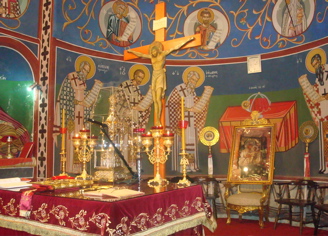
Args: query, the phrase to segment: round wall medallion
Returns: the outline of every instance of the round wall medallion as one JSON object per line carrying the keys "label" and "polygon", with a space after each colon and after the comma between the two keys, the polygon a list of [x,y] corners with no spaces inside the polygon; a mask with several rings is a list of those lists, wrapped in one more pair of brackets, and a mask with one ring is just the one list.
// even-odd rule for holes
{"label": "round wall medallion", "polygon": [[219,138],[219,133],[217,129],[213,127],[208,126],[203,128],[200,133],[200,140],[204,145],[208,146],[212,146],[218,142]]}
{"label": "round wall medallion", "polygon": [[303,142],[308,143],[313,142],[317,137],[318,133],[318,129],[314,122],[312,121],[306,121],[300,126],[299,130],[299,134],[300,138]]}

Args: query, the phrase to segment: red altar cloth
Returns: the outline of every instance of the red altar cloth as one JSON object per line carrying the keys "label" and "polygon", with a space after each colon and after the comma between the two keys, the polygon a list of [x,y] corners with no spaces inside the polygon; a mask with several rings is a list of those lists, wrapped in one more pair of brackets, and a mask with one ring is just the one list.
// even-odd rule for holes
{"label": "red altar cloth", "polygon": [[23,217],[19,217],[19,210],[21,193],[0,190],[0,195],[3,201],[0,201],[1,209],[9,209],[0,212],[0,230],[6,228],[23,231],[31,234],[52,235],[149,235],[167,235],[184,230],[188,230],[189,234],[197,232],[201,234],[203,225],[207,226],[209,229],[214,230],[216,226],[216,222],[213,217],[211,209],[204,196],[200,185],[195,185],[190,187],[157,193],[129,199],[112,202],[70,198],[40,194],[34,194],[31,203],[31,209],[27,218]]}
{"label": "red altar cloth", "polygon": [[[276,134],[276,152],[281,152],[286,151],[290,149],[295,146],[298,142],[298,119],[297,114],[296,101],[287,101],[285,102],[278,102],[272,103],[269,110],[263,113],[263,118],[268,119],[270,123],[275,124]],[[219,122],[220,142],[220,152],[225,153],[230,152],[232,144],[232,138],[235,126],[240,126],[243,121],[251,118],[249,112],[245,110],[240,106],[234,107],[228,107],[222,116]]]}

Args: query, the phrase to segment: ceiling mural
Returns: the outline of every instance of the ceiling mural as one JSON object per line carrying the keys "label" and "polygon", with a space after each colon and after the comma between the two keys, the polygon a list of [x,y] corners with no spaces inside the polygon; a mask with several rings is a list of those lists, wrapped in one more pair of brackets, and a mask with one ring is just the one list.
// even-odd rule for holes
{"label": "ceiling mural", "polygon": [[[0,26],[11,30],[16,30],[20,32],[23,32],[27,29],[24,30],[24,26],[31,23],[31,20],[35,20],[35,18],[31,16],[33,15],[37,15],[39,0],[32,1],[34,2],[30,4],[30,0],[10,0],[12,1],[4,0],[0,0]],[[32,31],[28,33],[28,35],[32,35],[30,34],[37,31],[31,30]],[[34,24],[36,24],[37,26],[37,24],[36,20]]]}
{"label": "ceiling mural", "polygon": [[[169,40],[200,33],[202,37],[202,45],[196,48],[191,48],[174,52],[170,55],[169,59],[210,59],[236,57],[282,50],[293,47],[325,37],[328,26],[326,16],[326,10],[328,6],[328,2],[324,0],[272,0],[260,1],[248,0],[239,1],[215,0],[185,0],[173,1],[167,1],[167,17],[166,38]],[[117,55],[123,55],[124,50],[150,44],[154,40],[153,21],[155,17],[155,1],[123,0],[101,1],[97,0],[81,1],[66,1],[56,2],[56,9],[62,9],[55,12],[56,22],[61,29],[55,32],[55,37],[73,44],[95,50]],[[314,23],[315,27],[311,27]]]}

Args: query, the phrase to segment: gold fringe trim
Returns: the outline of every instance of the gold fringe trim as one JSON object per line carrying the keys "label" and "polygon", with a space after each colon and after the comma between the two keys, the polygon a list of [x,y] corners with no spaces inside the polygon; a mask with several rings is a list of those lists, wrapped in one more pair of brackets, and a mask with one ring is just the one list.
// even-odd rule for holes
{"label": "gold fringe trim", "polygon": [[12,230],[23,231],[32,234],[36,235],[59,236],[95,236],[99,234],[96,234],[82,232],[65,227],[53,225],[48,224],[16,217],[12,217],[8,216],[0,215],[0,227],[12,229]]}
{"label": "gold fringe trim", "polygon": [[[0,227],[7,228],[14,230],[21,231],[36,235],[59,236],[95,236],[99,234],[96,234],[82,232],[65,227],[43,223],[39,222],[16,217],[12,217],[8,216],[0,215]],[[133,234],[133,235],[140,236],[149,235],[164,236],[168,235],[190,228],[194,227],[198,225],[203,225],[209,229],[210,231],[214,232],[217,226],[216,221],[213,216],[209,220],[206,216],[205,212],[199,212],[199,213],[172,221],[159,226],[151,228],[145,231]]]}
{"label": "gold fringe trim", "polygon": [[164,236],[172,234],[186,229],[194,227],[199,225],[203,225],[207,227],[211,232],[214,232],[217,226],[216,220],[215,220],[213,216],[209,220],[206,216],[205,212],[199,212],[199,213],[189,216],[182,218],[177,219],[173,221],[168,222],[156,227],[151,228],[145,231],[136,233],[131,235],[139,236],[152,235],[160,236]]}

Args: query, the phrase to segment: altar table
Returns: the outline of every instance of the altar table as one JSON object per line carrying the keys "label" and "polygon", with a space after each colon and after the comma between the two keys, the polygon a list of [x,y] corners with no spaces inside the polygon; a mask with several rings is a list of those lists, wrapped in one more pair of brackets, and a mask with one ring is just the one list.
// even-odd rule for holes
{"label": "altar table", "polygon": [[[216,222],[212,214],[211,208],[204,197],[202,189],[200,185],[196,185],[178,189],[170,188],[165,188],[163,192],[154,193],[158,191],[149,187],[144,196],[137,197],[118,201],[100,201],[82,198],[73,198],[66,194],[69,197],[54,196],[54,194],[41,194],[29,192],[25,193],[4,190],[0,190],[0,228],[0,235],[4,235],[9,229],[13,232],[22,231],[18,235],[74,235],[167,235],[174,234],[179,235],[179,230],[181,235],[202,235],[204,225],[212,231],[216,229]],[[31,208],[26,211],[22,210],[27,208]],[[32,197],[27,197],[30,193]]]}
{"label": "altar table", "polygon": [[36,159],[32,157],[33,158],[14,158],[8,159],[4,158],[0,159],[0,178],[10,178],[14,177],[29,178],[33,178],[34,170],[35,165],[36,167]]}

